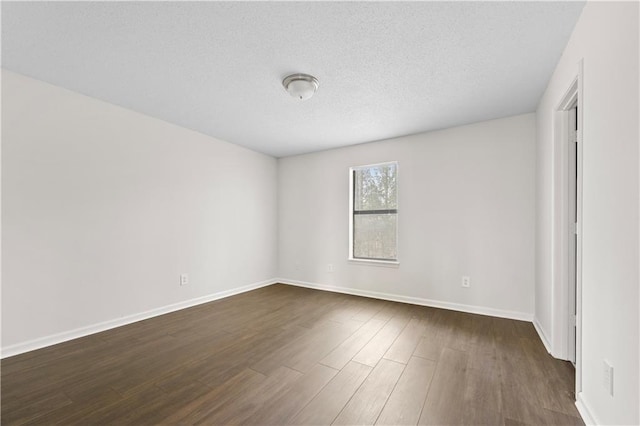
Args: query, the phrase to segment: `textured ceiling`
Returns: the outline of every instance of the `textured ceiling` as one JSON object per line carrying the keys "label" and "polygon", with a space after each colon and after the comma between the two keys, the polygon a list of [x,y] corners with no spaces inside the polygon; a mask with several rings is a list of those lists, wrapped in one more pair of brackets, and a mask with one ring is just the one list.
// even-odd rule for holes
{"label": "textured ceiling", "polygon": [[[585,2],[174,2],[2,2],[2,67],[277,157],[366,142],[534,111]],[[281,85],[283,77],[296,71],[316,75],[321,87],[312,99],[300,103],[287,95]]]}

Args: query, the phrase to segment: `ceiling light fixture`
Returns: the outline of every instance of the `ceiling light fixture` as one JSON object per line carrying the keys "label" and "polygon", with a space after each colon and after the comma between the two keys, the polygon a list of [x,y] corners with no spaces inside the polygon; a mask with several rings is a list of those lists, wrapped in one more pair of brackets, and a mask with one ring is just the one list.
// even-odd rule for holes
{"label": "ceiling light fixture", "polygon": [[318,80],[314,77],[307,74],[297,73],[285,77],[282,83],[285,89],[291,96],[299,100],[306,100],[312,97],[318,88]]}

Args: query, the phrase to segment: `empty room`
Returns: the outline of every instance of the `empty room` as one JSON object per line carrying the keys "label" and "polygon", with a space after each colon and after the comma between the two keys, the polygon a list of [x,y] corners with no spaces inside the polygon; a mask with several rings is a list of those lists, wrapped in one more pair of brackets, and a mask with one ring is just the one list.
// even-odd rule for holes
{"label": "empty room", "polygon": [[584,425],[640,425],[640,215],[639,2],[558,1],[550,2],[363,2],[1,1],[1,421],[3,425]]}

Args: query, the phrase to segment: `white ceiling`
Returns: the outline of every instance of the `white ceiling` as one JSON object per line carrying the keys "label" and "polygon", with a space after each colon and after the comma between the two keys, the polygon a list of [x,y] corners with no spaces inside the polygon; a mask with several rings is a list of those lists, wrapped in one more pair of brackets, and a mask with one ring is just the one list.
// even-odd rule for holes
{"label": "white ceiling", "polygon": [[[114,2],[2,2],[2,67],[128,108],[258,151],[279,157],[400,136],[534,111],[583,7],[581,2]],[[280,81],[294,71],[316,75],[321,86],[312,100],[297,102],[284,91]]]}

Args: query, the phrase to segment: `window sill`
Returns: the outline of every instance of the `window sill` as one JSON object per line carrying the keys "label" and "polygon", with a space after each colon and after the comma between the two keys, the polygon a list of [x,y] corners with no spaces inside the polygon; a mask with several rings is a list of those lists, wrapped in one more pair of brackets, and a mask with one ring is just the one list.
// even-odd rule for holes
{"label": "window sill", "polygon": [[395,268],[399,268],[400,263],[397,261],[372,260],[368,259],[361,259],[349,258],[348,261],[351,264],[367,265],[381,267]]}

